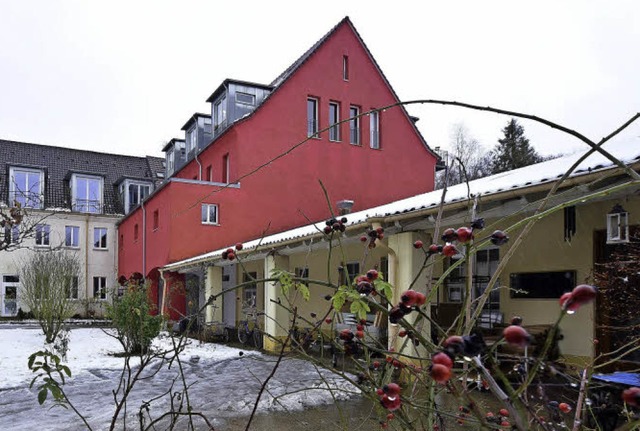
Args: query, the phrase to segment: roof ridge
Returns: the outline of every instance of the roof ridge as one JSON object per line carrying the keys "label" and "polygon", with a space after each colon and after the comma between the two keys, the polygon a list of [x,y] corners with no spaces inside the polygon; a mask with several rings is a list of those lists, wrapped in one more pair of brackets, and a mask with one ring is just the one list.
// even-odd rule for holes
{"label": "roof ridge", "polygon": [[110,153],[101,151],[64,147],[59,145],[52,145],[27,142],[4,139],[0,139],[0,143],[4,142],[9,143],[21,145],[26,145],[51,149],[67,151],[71,151],[83,153],[90,153],[103,155],[111,157],[122,157],[129,158],[144,159],[147,157],[154,157],[163,158],[159,156],[144,155],[146,156],[125,155],[127,154]]}

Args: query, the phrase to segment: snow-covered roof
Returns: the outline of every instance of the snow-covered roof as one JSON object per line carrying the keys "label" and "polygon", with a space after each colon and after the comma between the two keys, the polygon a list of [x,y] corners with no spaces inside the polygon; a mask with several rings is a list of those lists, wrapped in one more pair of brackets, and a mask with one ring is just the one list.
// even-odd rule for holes
{"label": "snow-covered roof", "polygon": [[[449,187],[444,201],[444,205],[466,200],[469,190],[471,195],[486,196],[557,181],[586,151],[586,150],[522,168],[471,181],[468,185],[464,183]],[[437,208],[442,198],[442,190],[436,190],[379,206],[348,214],[348,226],[361,224],[372,218],[406,214],[430,208]],[[300,240],[321,233],[325,226],[325,221],[300,227],[243,243],[245,251],[296,239]],[[605,144],[603,148],[625,164],[631,164],[640,160],[640,142],[623,141]],[[593,153],[579,165],[568,178],[574,178],[614,167],[614,163],[599,153]],[[225,248],[166,265],[165,269],[171,270],[209,260],[219,258]]]}

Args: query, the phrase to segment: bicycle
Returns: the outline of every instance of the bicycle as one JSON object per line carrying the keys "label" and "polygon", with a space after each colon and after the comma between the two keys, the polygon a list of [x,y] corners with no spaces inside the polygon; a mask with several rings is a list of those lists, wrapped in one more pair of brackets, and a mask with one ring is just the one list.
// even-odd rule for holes
{"label": "bicycle", "polygon": [[239,321],[238,332],[237,331],[238,341],[245,346],[250,341],[253,346],[261,350],[263,346],[263,336],[258,319],[258,316],[262,314],[257,312],[255,305],[256,298],[253,296],[245,303],[243,303],[242,309],[247,319]]}

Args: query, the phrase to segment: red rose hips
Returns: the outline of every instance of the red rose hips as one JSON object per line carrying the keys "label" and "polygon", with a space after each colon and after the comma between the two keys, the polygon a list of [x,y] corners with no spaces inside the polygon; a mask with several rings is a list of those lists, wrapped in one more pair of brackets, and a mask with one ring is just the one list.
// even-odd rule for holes
{"label": "red rose hips", "polygon": [[504,329],[503,334],[504,338],[509,344],[513,344],[518,346],[523,347],[529,344],[531,338],[527,331],[521,326],[515,325],[511,325]]}
{"label": "red rose hips", "polygon": [[453,367],[453,362],[450,356],[444,352],[440,352],[435,354],[432,358],[432,363],[435,364],[440,364],[445,366],[450,369]]}
{"label": "red rose hips", "polygon": [[423,242],[420,240],[418,240],[413,243],[414,248],[419,249],[423,248]]}
{"label": "red rose hips", "polygon": [[243,249],[243,245],[242,243],[238,243],[235,245],[235,249],[238,251],[242,250]]}
{"label": "red rose hips", "polygon": [[430,375],[437,383],[444,384],[450,379],[451,375],[451,369],[443,364],[435,363],[430,368]]}
{"label": "red rose hips", "polygon": [[640,388],[636,387],[631,387],[631,388],[624,390],[622,396],[624,402],[632,406],[639,407],[640,405]]}
{"label": "red rose hips", "polygon": [[448,257],[450,257],[454,256],[459,253],[455,246],[452,244],[448,244],[444,246],[442,250],[442,254]]}
{"label": "red rose hips", "polygon": [[467,227],[461,227],[456,231],[457,237],[457,239],[460,243],[465,244],[472,240],[473,238],[473,234],[471,229]]}
{"label": "red rose hips", "polygon": [[560,411],[561,411],[564,413],[569,413],[572,409],[572,408],[569,404],[562,402],[564,403],[560,403],[558,407]]}

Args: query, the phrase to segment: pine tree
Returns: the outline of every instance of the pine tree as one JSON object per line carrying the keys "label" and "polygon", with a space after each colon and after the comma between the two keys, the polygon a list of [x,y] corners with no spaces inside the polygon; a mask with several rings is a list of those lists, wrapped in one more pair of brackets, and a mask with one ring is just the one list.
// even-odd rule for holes
{"label": "pine tree", "polygon": [[492,152],[491,170],[492,174],[508,171],[530,165],[544,160],[529,143],[529,139],[524,136],[524,128],[518,123],[516,119],[512,118],[503,130],[504,137],[498,140],[499,143]]}

